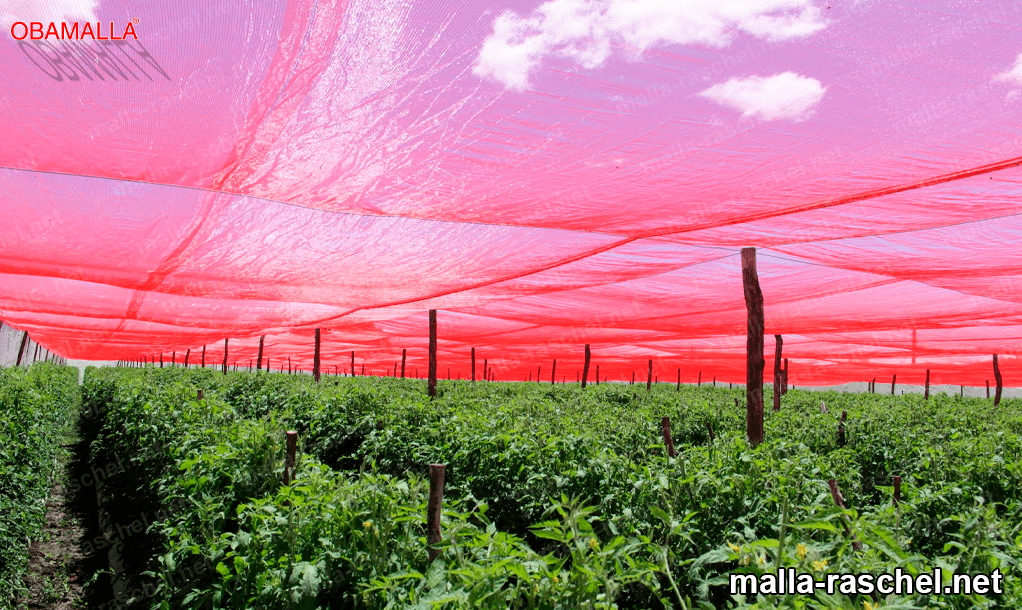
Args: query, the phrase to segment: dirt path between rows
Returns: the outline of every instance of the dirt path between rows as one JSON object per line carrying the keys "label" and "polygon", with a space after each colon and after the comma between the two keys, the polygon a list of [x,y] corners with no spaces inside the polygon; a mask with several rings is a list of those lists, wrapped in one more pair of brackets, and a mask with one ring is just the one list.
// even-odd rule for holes
{"label": "dirt path between rows", "polygon": [[58,481],[53,487],[47,500],[46,524],[42,539],[32,542],[29,548],[29,570],[24,582],[29,592],[17,600],[17,609],[77,610],[84,608],[81,567],[83,557],[79,549],[84,531],[65,497],[63,483],[64,476],[58,476]]}

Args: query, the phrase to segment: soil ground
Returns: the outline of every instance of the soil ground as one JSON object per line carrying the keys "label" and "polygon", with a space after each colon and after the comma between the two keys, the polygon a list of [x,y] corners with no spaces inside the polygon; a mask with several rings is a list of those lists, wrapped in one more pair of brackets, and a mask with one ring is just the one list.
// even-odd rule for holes
{"label": "soil ground", "polygon": [[24,581],[27,591],[16,603],[18,610],[76,610],[84,608],[81,566],[83,559],[80,549],[84,531],[70,505],[71,499],[65,497],[63,482],[65,478],[62,468],[47,500],[46,524],[44,533],[40,540],[33,541],[29,548],[29,571]]}

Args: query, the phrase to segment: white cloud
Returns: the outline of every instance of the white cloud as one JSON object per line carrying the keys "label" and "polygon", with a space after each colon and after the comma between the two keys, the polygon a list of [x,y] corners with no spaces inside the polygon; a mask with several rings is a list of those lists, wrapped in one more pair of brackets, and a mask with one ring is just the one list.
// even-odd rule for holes
{"label": "white cloud", "polygon": [[634,55],[660,44],[700,44],[720,48],[728,46],[737,32],[741,31],[773,42],[806,37],[826,26],[820,9],[806,0],[549,0],[525,17],[508,10],[495,19],[493,32],[485,41],[473,70],[476,75],[498,81],[513,90],[528,87],[530,73],[545,57],[553,55],[569,59],[588,69],[601,66],[616,48],[623,48],[626,54]]}
{"label": "white cloud", "polygon": [[43,23],[69,21],[97,21],[96,10],[98,6],[99,0],[0,0],[0,22],[8,33],[11,25],[15,22],[39,22]]}
{"label": "white cloud", "polygon": [[1017,58],[1012,68],[995,76],[993,80],[996,82],[1006,82],[1018,85],[1022,85],[1022,53]]}
{"label": "white cloud", "polygon": [[805,118],[820,101],[825,93],[825,89],[818,80],[802,76],[792,72],[786,72],[768,77],[755,76],[746,78],[734,78],[701,91],[701,95],[718,103],[742,111],[743,117],[758,118],[765,120],[786,119],[796,121]]}

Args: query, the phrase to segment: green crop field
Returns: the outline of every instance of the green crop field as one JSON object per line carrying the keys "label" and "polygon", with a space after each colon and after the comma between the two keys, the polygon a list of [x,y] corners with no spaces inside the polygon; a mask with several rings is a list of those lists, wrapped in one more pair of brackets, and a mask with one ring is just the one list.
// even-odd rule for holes
{"label": "green crop field", "polygon": [[[117,557],[115,573],[91,581],[92,589],[107,587],[117,607],[146,608],[856,608],[1022,608],[1022,586],[1016,575],[1022,548],[1022,408],[1010,399],[995,409],[989,401],[959,397],[788,392],[779,413],[767,412],[766,443],[751,449],[745,437],[744,391],[692,386],[604,384],[583,389],[574,384],[440,382],[436,400],[426,399],[424,381],[366,377],[313,379],[304,375],[230,373],[210,370],[91,368],[82,387],[79,431],[89,462],[71,486],[95,498],[101,533],[84,542],[86,554]],[[733,597],[727,586],[730,573],[764,573],[787,565],[818,574],[942,570],[946,573],[1004,572],[1004,594],[884,597],[836,595]],[[53,460],[53,440],[78,404],[68,371],[45,365],[4,373],[6,438],[26,438],[33,465]],[[4,525],[4,583],[17,580],[17,539],[31,534],[44,484],[41,467],[3,474]],[[430,563],[426,532],[429,464],[446,464],[440,556]],[[283,484],[286,430],[299,432],[294,482]],[[678,455],[669,458],[660,429],[662,417],[668,416]],[[838,509],[827,485],[833,478],[847,507]],[[902,478],[899,504],[893,503],[893,476]],[[840,412],[847,411],[843,444],[838,434]]]}
{"label": "green crop field", "polygon": [[58,472],[58,461],[62,446],[69,439],[78,410],[77,370],[40,363],[30,368],[0,368],[0,592],[0,608],[10,608],[13,596],[21,593],[23,576],[28,562],[27,541],[40,538],[44,521],[47,495]]}

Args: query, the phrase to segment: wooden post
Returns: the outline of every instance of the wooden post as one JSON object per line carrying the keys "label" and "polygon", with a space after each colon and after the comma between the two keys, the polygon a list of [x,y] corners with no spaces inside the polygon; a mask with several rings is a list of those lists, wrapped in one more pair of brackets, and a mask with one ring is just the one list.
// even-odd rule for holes
{"label": "wooden post", "polygon": [[892,377],[891,391],[891,395],[893,396],[895,392],[896,379],[896,375],[895,373]]}
{"label": "wooden post", "polygon": [[265,335],[260,336],[258,351],[258,356],[256,370],[261,371],[262,369],[264,346]]}
{"label": "wooden post", "polygon": [[781,335],[775,333],[775,355],[774,370],[773,393],[773,407],[774,411],[779,411],[781,403],[782,370],[781,366],[783,339]]}
{"label": "wooden post", "polygon": [[296,455],[296,448],[298,432],[292,430],[285,432],[286,440],[286,456],[284,472],[284,485],[290,485],[295,477]]}
{"label": "wooden post", "polygon": [[[845,510],[844,502],[836,483],[835,479],[830,479],[828,483],[833,500],[837,506],[843,510]],[[851,529],[846,517],[841,521],[843,521],[846,533],[853,541],[853,549],[856,551],[861,551],[862,547],[861,543],[856,540],[851,530]]]}
{"label": "wooden post", "polygon": [[630,385],[634,385],[635,379],[635,372],[633,369],[632,374],[632,378],[630,384]]}
{"label": "wooden post", "polygon": [[176,366],[176,351],[172,351],[172,366]]}
{"label": "wooden post", "polygon": [[356,373],[355,362],[355,352],[351,350],[351,376],[354,377]]}
{"label": "wooden post", "polygon": [[476,367],[475,350],[474,346],[471,350],[471,381],[474,382],[476,381]]}
{"label": "wooden post", "polygon": [[[223,362],[222,369],[223,374],[226,375],[228,371],[228,340],[229,339],[225,338],[225,350]],[[162,365],[162,355],[161,357],[161,367]]]}
{"label": "wooden post", "polygon": [[870,391],[870,393],[875,393],[876,388],[875,383],[876,385],[876,378],[874,377],[871,382]]}
{"label": "wooden post", "polygon": [[407,350],[405,347],[402,352],[401,369],[401,377],[403,380],[406,376],[405,372],[406,370],[406,362]]}
{"label": "wooden post", "polygon": [[431,399],[436,396],[437,375],[437,310],[431,309],[429,312],[429,368],[428,395]]}
{"label": "wooden post", "polygon": [[747,309],[747,438],[751,445],[755,447],[762,443],[764,438],[763,390],[764,348],[764,308],[763,295],[759,284],[756,263],[756,249],[749,247],[741,250],[744,292]]}
{"label": "wooden post", "polygon": [[585,388],[587,384],[587,378],[589,370],[591,356],[590,345],[585,343],[584,354],[584,365],[582,373],[581,382],[581,387]]}
{"label": "wooden post", "polygon": [[680,391],[681,375],[681,371],[679,366],[677,374],[677,380],[676,391]]}
{"label": "wooden post", "polygon": [[672,436],[670,426],[670,420],[668,416],[662,416],[662,432],[665,445],[667,449],[667,453],[670,458],[674,458],[676,454]]}
{"label": "wooden post", "polygon": [[902,477],[898,476],[894,476],[893,479],[893,503],[895,507],[899,506],[900,502],[901,489]]}
{"label": "wooden post", "polygon": [[788,390],[788,359],[784,357],[784,365],[782,379],[782,395],[786,394]]}
{"label": "wooden post", "polygon": [[206,350],[206,346],[204,345],[202,349],[201,362],[201,367],[205,369]]}
{"label": "wooden post", "polygon": [[552,386],[555,382],[556,368],[556,359],[553,359],[552,367],[551,382]]}
{"label": "wooden post", "polygon": [[163,368],[164,364],[163,358],[163,354],[161,352],[160,357],[160,368]]}
{"label": "wooden post", "polygon": [[1002,395],[1002,378],[998,364],[998,357],[995,353],[993,356],[993,367],[996,387],[995,391],[994,404],[995,408],[998,406]]}
{"label": "wooden post", "polygon": [[434,561],[440,554],[440,550],[434,546],[441,542],[442,538],[440,527],[441,523],[442,507],[445,473],[445,464],[430,464],[430,488],[427,509],[427,537],[429,562]]}
{"label": "wooden post", "polygon": [[841,447],[845,446],[846,442],[845,435],[845,423],[847,416],[847,411],[842,411],[841,416],[839,421],[838,434],[838,446]]}
{"label": "wooden post", "polygon": [[290,355],[288,358],[288,373],[289,375],[293,374],[293,372],[291,360]]}
{"label": "wooden post", "polygon": [[537,373],[536,377],[537,383],[541,383],[541,366],[537,366]]}
{"label": "wooden post", "polygon": [[926,369],[925,385],[924,392],[924,400],[928,400],[929,395],[930,377],[930,369]]}
{"label": "wooden post", "polygon": [[647,389],[647,391],[651,391],[652,377],[653,360],[649,358],[648,363]]}
{"label": "wooden post", "polygon": [[186,355],[184,361],[184,368],[188,369],[190,353],[190,349],[186,349]]}
{"label": "wooden post", "polygon": [[321,347],[321,330],[318,328],[315,329],[315,340],[313,371],[313,376],[316,383],[320,383]]}
{"label": "wooden post", "polygon": [[596,378],[595,382],[598,386],[600,382],[600,369],[598,364],[596,367]]}
{"label": "wooden post", "polygon": [[989,379],[985,380],[986,386],[986,398],[989,399],[990,397],[990,390]]}
{"label": "wooden post", "polygon": [[20,366],[22,362],[23,357],[27,344],[28,339],[28,335],[27,331],[23,331],[23,335],[19,350],[17,359],[16,366]]}

